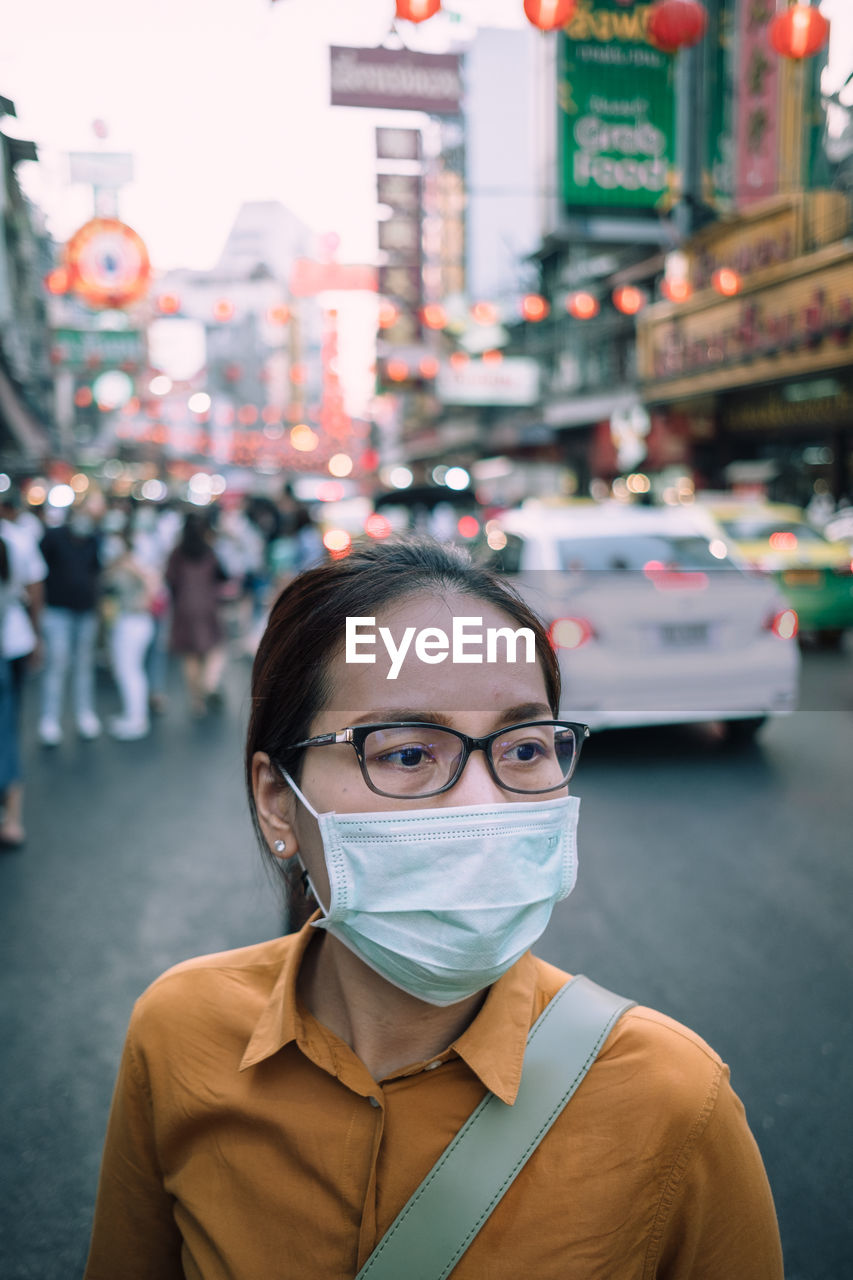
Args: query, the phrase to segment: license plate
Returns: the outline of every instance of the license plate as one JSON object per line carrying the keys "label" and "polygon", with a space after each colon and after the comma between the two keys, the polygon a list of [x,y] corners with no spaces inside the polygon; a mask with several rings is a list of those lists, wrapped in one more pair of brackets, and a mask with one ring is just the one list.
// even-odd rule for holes
{"label": "license plate", "polygon": [[661,634],[663,642],[666,646],[677,647],[687,647],[703,645],[708,641],[708,628],[706,624],[694,623],[679,623],[677,624],[666,624],[661,627]]}
{"label": "license plate", "polygon": [[782,575],[782,580],[786,585],[795,586],[819,586],[822,584],[823,576],[820,570],[806,569],[785,571]]}

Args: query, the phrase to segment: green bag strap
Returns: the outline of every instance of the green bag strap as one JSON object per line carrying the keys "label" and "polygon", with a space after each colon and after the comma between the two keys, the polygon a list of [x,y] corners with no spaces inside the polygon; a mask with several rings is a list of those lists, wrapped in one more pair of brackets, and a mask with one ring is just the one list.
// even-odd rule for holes
{"label": "green bag strap", "polygon": [[564,985],[554,996],[529,1032],[520,1087],[514,1105],[507,1105],[494,1094],[487,1093],[393,1222],[357,1275],[358,1280],[445,1280],[580,1084],[619,1017],[635,1003],[605,989],[580,974]]}

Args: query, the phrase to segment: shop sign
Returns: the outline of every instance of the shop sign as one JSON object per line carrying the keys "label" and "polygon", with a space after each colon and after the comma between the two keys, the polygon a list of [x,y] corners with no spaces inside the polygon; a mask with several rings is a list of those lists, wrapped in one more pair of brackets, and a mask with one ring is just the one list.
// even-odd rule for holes
{"label": "shop sign", "polygon": [[457,115],[461,113],[462,92],[461,57],[454,54],[425,54],[406,49],[334,47],[330,48],[331,105],[421,111],[437,115]]}
{"label": "shop sign", "polygon": [[850,358],[853,329],[853,263],[848,256],[842,264],[801,274],[797,278],[757,291],[738,300],[726,300],[641,325],[638,358],[639,373],[645,383],[693,379],[698,390],[719,389],[757,379],[788,376],[809,367],[819,368],[846,363]]}
{"label": "shop sign", "polygon": [[767,29],[775,14],[775,6],[771,0],[751,0],[740,5],[738,25],[739,75],[737,86],[735,196],[737,207],[743,207],[773,195],[778,189],[779,58],[775,56],[769,46]]}
{"label": "shop sign", "polygon": [[841,238],[849,223],[849,210],[844,192],[824,191],[788,197],[759,213],[747,213],[733,225],[716,225],[698,234],[686,249],[690,282],[695,290],[709,287],[714,273],[723,266],[735,270],[745,282],[754,274],[794,260],[798,256]]}
{"label": "shop sign", "polygon": [[144,336],[139,330],[107,330],[87,331],[64,328],[56,330],[52,335],[51,356],[53,362],[75,370],[90,368],[119,368],[124,365],[141,365],[146,358]]}
{"label": "shop sign", "polygon": [[618,0],[580,0],[575,16],[560,35],[558,79],[562,197],[568,207],[617,207],[627,210],[666,208],[673,202],[672,177],[675,160],[674,59],[652,46],[645,32],[649,5],[637,4],[628,9]]}
{"label": "shop sign", "polygon": [[539,366],[537,361],[524,357],[509,357],[496,364],[473,360],[456,368],[447,363],[441,364],[436,384],[436,396],[444,404],[469,405],[531,406],[539,400]]}

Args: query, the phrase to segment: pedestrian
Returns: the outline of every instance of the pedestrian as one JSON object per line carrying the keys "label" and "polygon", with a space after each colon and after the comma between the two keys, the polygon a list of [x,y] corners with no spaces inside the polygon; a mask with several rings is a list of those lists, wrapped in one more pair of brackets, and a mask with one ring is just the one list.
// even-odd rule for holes
{"label": "pedestrian", "polygon": [[149,711],[156,715],[163,715],[168,707],[169,637],[171,626],[171,599],[164,577],[166,563],[175,543],[180,527],[174,528],[170,513],[158,509],[154,502],[144,502],[137,507],[131,522],[132,543],[136,560],[150,571],[156,584],[150,603],[150,611],[153,621],[153,636],[146,655],[145,668],[148,684]]}
{"label": "pedestrian", "polygon": [[209,525],[200,513],[192,512],[186,516],[181,536],[167,562],[165,580],[172,597],[171,650],[183,657],[184,676],[192,715],[199,716],[221,703],[221,684],[225,663],[224,630],[220,616],[220,592],[228,577],[212,548]]}
{"label": "pedestrian", "polygon": [[159,585],[155,572],[144,564],[135,550],[130,532],[115,536],[120,540],[120,545],[104,576],[104,591],[109,594],[113,608],[110,630],[110,649],[113,672],[121,699],[121,712],[109,724],[110,735],[119,740],[135,740],[146,736],[149,731],[149,689],[146,665],[147,654],[154,637],[155,625],[152,609]]}
{"label": "pedestrian", "polygon": [[[6,662],[6,675],[10,683],[11,705],[14,711],[14,722],[9,734],[9,747],[20,739],[24,690],[27,676],[41,661],[40,629],[43,600],[43,585],[47,567],[39,549],[37,538],[21,519],[21,490],[11,481],[0,495],[0,536],[3,540],[8,571],[4,593],[3,617],[0,621],[0,661]],[[25,843],[26,835],[23,818],[24,788],[18,751],[18,766],[14,776],[9,776],[4,789],[2,818],[0,822],[0,846],[19,847]]]}
{"label": "pedestrian", "polygon": [[[0,799],[3,809],[3,824],[0,828],[0,847],[19,846],[23,841],[23,832],[15,825],[14,816],[7,821],[7,797],[9,790],[20,786],[20,776],[19,721],[10,661],[4,655],[0,647]],[[4,538],[0,534],[0,628],[4,622],[7,609],[13,599],[13,588],[11,580],[10,555]]]}
{"label": "pedestrian", "polygon": [[60,744],[63,735],[62,718],[67,676],[71,666],[76,726],[80,738],[92,740],[101,734],[101,723],[95,711],[95,648],[98,625],[97,607],[101,567],[100,537],[97,522],[102,512],[96,497],[86,497],[76,503],[64,524],[48,529],[41,542],[41,551],[47,565],[42,630],[45,648],[39,737],[42,745],[53,746]]}
{"label": "pedestrian", "polygon": [[[782,1280],[779,1236],[764,1168],[723,1062],[696,1034],[660,1013],[632,1006],[535,958],[529,950],[574,882],[578,800],[568,792],[585,727],[559,720],[559,667],[543,626],[514,594],[460,551],[418,538],[366,546],[297,577],[276,601],[254,664],[246,765],[251,811],[261,845],[305,907],[308,891],[319,905],[298,933],[179,965],[153,983],[134,1009],[109,1124],[86,1280],[311,1278],[453,1276],[455,1280],[593,1280]],[[588,1051],[575,999],[602,1001],[609,1014]],[[558,1103],[528,1136],[529,1115],[553,1087]],[[486,1109],[446,1158],[441,1154],[482,1101]]]}

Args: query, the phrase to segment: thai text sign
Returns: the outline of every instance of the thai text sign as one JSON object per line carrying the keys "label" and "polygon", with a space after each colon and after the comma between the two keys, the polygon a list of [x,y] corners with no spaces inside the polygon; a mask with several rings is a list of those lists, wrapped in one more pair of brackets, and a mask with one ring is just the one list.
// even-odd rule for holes
{"label": "thai text sign", "polygon": [[848,249],[832,248],[798,261],[803,265],[787,279],[735,299],[702,302],[694,308],[655,308],[638,326],[638,371],[645,388],[645,400],[666,399],[784,378],[850,364],[853,345],[853,257]]}
{"label": "thai text sign", "polygon": [[558,85],[560,119],[561,189],[566,206],[635,209],[666,209],[673,201],[673,168],[675,159],[674,60],[649,43],[646,33],[649,4],[626,5],[618,0],[581,0],[574,17],[561,34]]}
{"label": "thai text sign", "polygon": [[441,115],[458,115],[461,111],[462,90],[461,61],[459,55],[418,53],[404,49],[330,47],[331,105],[412,110]]}

